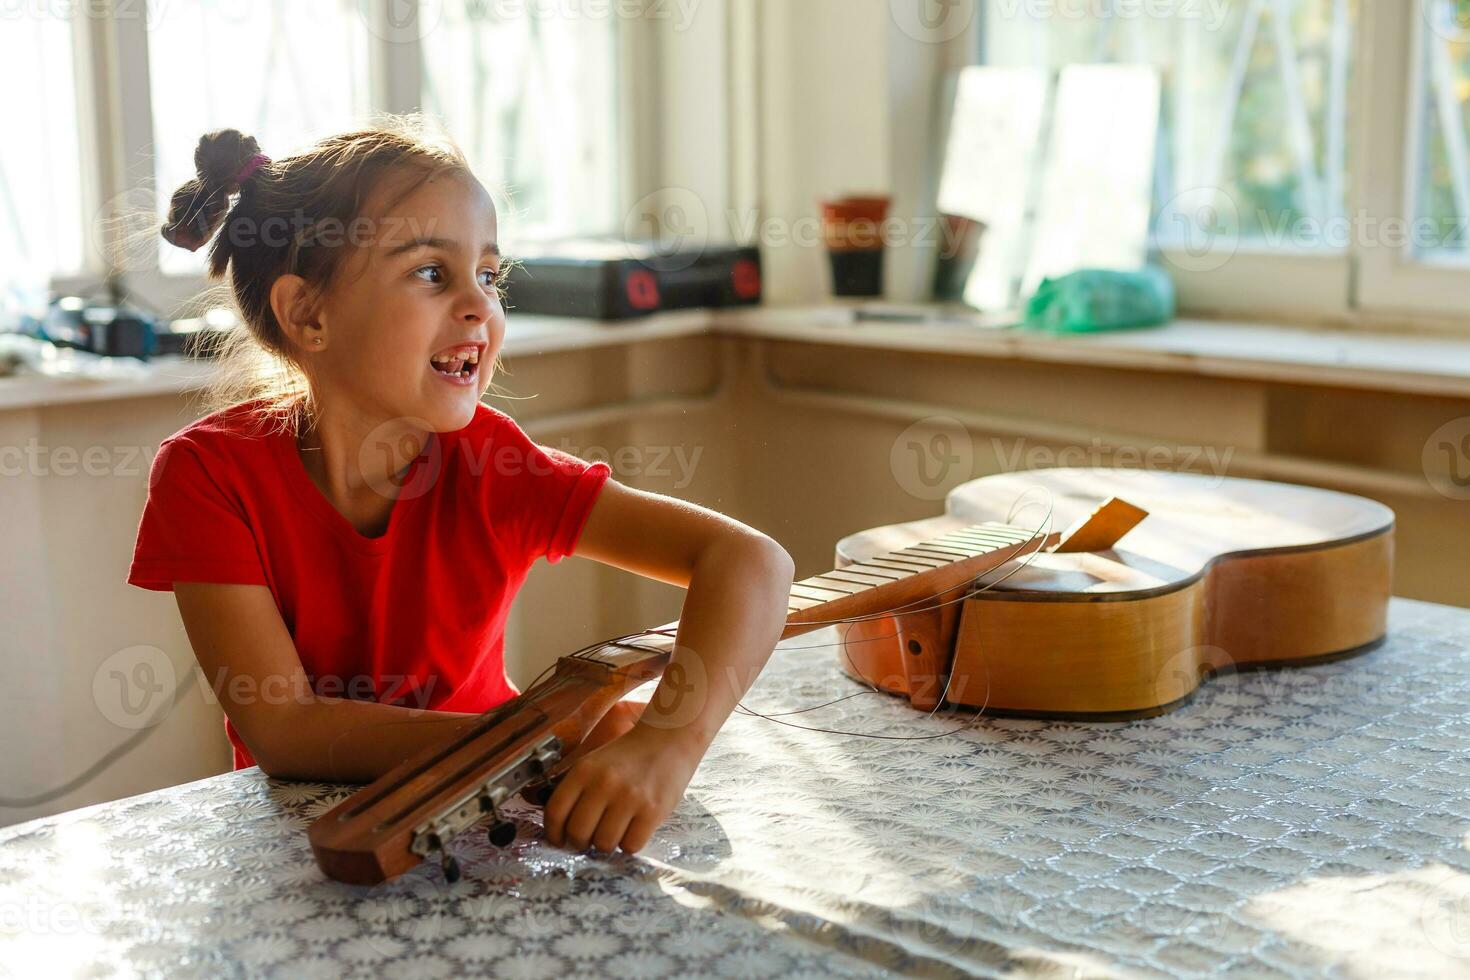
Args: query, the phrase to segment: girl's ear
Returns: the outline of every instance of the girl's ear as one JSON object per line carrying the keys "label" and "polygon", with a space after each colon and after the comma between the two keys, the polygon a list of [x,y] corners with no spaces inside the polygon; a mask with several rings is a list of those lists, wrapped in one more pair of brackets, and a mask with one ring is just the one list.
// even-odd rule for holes
{"label": "girl's ear", "polygon": [[284,274],[277,277],[270,290],[269,298],[273,312],[285,336],[301,350],[321,350],[325,345],[325,334],[314,316],[314,305],[312,291],[303,277],[295,274]]}

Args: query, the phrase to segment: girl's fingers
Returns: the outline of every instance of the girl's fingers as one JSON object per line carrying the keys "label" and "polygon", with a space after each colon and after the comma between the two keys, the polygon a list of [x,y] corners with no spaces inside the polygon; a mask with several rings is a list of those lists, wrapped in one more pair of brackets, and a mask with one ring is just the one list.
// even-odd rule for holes
{"label": "girl's fingers", "polygon": [[590,791],[580,795],[567,820],[564,835],[568,846],[575,850],[583,850],[587,848],[607,808],[607,799],[602,793]]}
{"label": "girl's fingers", "polygon": [[569,773],[555,788],[545,803],[543,813],[543,824],[546,837],[554,846],[561,846],[564,839],[567,819],[581,795],[581,780]]}
{"label": "girl's fingers", "polygon": [[623,839],[627,828],[637,815],[637,804],[622,802],[606,809],[592,837],[592,844],[597,850],[607,853],[616,851]]}
{"label": "girl's fingers", "polygon": [[642,849],[648,842],[662,820],[657,815],[645,810],[634,812],[633,818],[629,823],[622,835],[621,847],[627,853],[634,853]]}

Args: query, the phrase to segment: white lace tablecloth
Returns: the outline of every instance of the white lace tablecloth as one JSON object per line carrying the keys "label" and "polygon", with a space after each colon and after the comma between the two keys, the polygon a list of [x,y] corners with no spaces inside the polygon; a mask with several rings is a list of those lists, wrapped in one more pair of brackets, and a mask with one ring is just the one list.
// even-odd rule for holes
{"label": "white lace tablecloth", "polygon": [[[497,852],[476,832],[455,842],[465,878],[448,887],[434,864],[377,889],[344,886],[322,878],[303,834],[307,823],[343,797],[344,787],[270,782],[253,769],[0,830],[0,976],[605,977],[973,975],[1144,976],[1206,973],[1361,977],[1470,975],[1470,611],[1396,600],[1389,643],[1356,659],[1302,669],[1218,678],[1177,713],[1145,721],[1093,724],[984,719],[963,734],[913,741],[858,738],[798,730],[737,713],[720,734],[676,812],[645,851],[631,857],[568,853],[542,843],[538,810],[518,803],[519,841]],[[766,713],[801,708],[861,688],[838,673],[824,632],[788,640],[745,701]],[[888,696],[866,695],[786,720],[886,735],[934,734],[955,726],[957,716],[926,719]]]}

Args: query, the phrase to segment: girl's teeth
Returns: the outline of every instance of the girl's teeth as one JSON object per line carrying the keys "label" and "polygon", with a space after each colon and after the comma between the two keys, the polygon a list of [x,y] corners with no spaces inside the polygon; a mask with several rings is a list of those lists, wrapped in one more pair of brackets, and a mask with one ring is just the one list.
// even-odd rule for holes
{"label": "girl's teeth", "polygon": [[467,351],[452,355],[448,354],[436,354],[431,357],[431,363],[448,363],[457,359],[463,359],[466,363],[473,364],[478,364],[478,349],[472,349]]}

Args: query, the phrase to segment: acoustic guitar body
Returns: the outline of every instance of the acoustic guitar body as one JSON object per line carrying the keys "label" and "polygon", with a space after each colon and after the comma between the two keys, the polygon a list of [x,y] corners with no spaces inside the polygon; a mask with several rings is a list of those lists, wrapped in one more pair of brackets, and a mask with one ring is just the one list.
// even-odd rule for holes
{"label": "acoustic guitar body", "polygon": [[[930,710],[942,701],[1012,716],[1117,720],[1158,715],[1184,703],[1207,677],[1226,671],[1302,665],[1370,650],[1385,636],[1393,557],[1393,511],[1376,501],[1337,492],[1254,480],[1122,469],[1045,469],[980,478],[953,489],[941,517],[877,528],[844,538],[836,546],[837,569],[979,522],[1003,522],[1024,492],[1028,506],[1008,521],[1017,527],[1038,528],[1045,517],[1048,490],[1053,508],[1051,531],[1072,527],[1114,496],[1149,513],[1107,550],[1040,554],[986,591],[923,611],[840,625],[839,663],[848,674]],[[976,585],[998,581],[1003,571],[983,577]]]}

